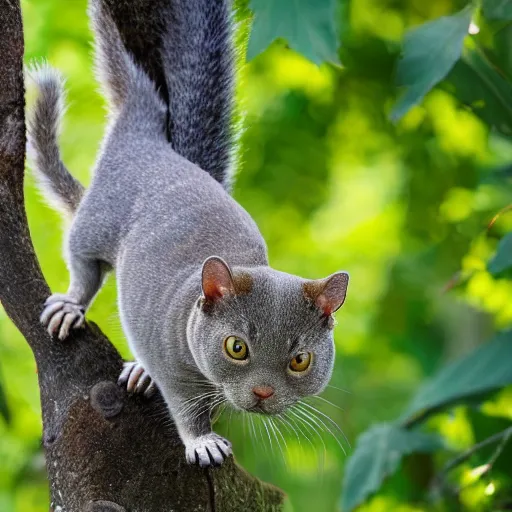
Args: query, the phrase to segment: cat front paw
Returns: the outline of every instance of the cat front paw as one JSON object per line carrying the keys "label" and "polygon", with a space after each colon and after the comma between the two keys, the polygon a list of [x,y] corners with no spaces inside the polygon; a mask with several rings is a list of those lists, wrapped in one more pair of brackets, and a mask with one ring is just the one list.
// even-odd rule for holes
{"label": "cat front paw", "polygon": [[118,384],[126,388],[127,392],[141,394],[148,398],[153,395],[156,389],[156,385],[142,365],[136,361],[131,362],[125,362],[123,365],[123,369],[118,379]]}
{"label": "cat front paw", "polygon": [[63,294],[54,294],[46,300],[43,311],[40,317],[40,321],[47,329],[48,333],[52,336],[57,335],[60,340],[64,340],[68,336],[71,329],[83,327],[85,320],[85,308],[81,305],[71,296]]}
{"label": "cat front paw", "polygon": [[186,453],[186,459],[189,464],[197,464],[201,467],[220,466],[228,456],[232,454],[232,448],[231,443],[216,433],[212,433],[204,435],[185,443]]}

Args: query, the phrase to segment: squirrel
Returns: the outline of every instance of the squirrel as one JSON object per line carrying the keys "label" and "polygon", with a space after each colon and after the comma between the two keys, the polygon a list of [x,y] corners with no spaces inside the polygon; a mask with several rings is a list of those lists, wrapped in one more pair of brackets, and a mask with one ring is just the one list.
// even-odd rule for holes
{"label": "squirrel", "polygon": [[221,464],[233,452],[230,442],[211,430],[211,410],[223,402],[239,410],[265,415],[280,414],[305,397],[320,393],[328,384],[334,366],[333,315],[345,301],[349,276],[342,270],[324,279],[309,280],[272,269],[268,262],[266,245],[252,217],[229,195],[234,131],[231,125],[234,90],[234,56],[231,6],[228,0],[170,0],[173,15],[162,19],[165,29],[159,51],[169,94],[167,101],[124,44],[112,16],[102,1],[93,0],[89,9],[96,40],[95,51],[98,76],[109,105],[109,122],[90,186],[87,190],[68,172],[60,157],[58,138],[64,103],[63,78],[46,64],[31,72],[39,93],[29,117],[28,137],[34,171],[44,192],[59,209],[72,217],[64,251],[70,274],[68,292],[49,296],[40,318],[50,334],[63,341],[73,329],[84,326],[85,313],[110,270],[116,273],[121,324],[136,362],[126,364],[119,381],[130,391],[150,393],[156,386],[164,398],[185,448],[186,461],[204,467]]}

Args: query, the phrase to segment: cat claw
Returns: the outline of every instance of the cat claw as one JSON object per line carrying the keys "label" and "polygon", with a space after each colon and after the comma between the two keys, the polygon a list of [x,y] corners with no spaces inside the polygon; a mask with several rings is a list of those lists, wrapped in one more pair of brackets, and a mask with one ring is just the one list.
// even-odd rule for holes
{"label": "cat claw", "polygon": [[190,441],[185,444],[186,452],[186,459],[189,464],[197,464],[203,468],[211,466],[220,466],[224,461],[228,457],[232,454],[232,448],[231,443],[216,433],[212,433],[204,435]]}
{"label": "cat claw", "polygon": [[54,294],[45,301],[44,309],[40,317],[40,322],[47,328],[47,332],[52,336],[58,335],[59,340],[63,340],[68,337],[71,329],[84,327],[85,318],[85,308],[81,305],[73,298],[68,295],[62,294]]}
{"label": "cat claw", "polygon": [[118,384],[126,388],[127,392],[141,394],[148,398],[153,395],[156,389],[156,385],[142,365],[136,361],[132,362],[125,362],[123,365],[123,369],[118,379]]}

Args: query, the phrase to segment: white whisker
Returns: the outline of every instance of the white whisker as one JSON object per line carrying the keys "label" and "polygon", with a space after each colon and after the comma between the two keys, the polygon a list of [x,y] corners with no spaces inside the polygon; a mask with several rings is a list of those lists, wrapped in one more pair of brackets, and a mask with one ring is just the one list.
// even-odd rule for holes
{"label": "white whisker", "polygon": [[[323,422],[321,418],[317,417],[316,418],[313,414],[309,414],[309,419],[315,423],[319,428],[324,430],[328,432],[333,438],[340,447],[344,454],[346,455],[346,453],[345,449],[342,444],[338,438],[327,425]],[[307,411],[298,407],[303,413],[307,414]]]}
{"label": "white whisker", "polygon": [[351,392],[342,388],[334,386],[330,384],[326,386],[328,387],[340,391],[344,392],[348,394],[351,394]]}
{"label": "white whisker", "polygon": [[285,427],[290,431],[295,434],[299,443],[299,445],[302,445],[301,439],[298,432],[284,414],[278,414],[276,417],[276,421],[278,420],[282,422]]}
{"label": "white whisker", "polygon": [[277,431],[276,426],[273,421],[272,417],[268,417],[269,423],[277,444],[282,456],[283,460],[286,465],[286,458],[280,441],[277,435]]}
{"label": "white whisker", "polygon": [[[303,401],[301,404],[304,405],[317,414],[321,415],[323,417],[335,426],[338,431],[340,432],[350,448],[351,447],[347,437],[339,425],[331,418],[327,415],[310,404],[307,403]],[[343,450],[345,454],[345,450]]]}
{"label": "white whisker", "polygon": [[267,426],[266,422],[264,418],[262,418],[262,423],[267,433],[268,439],[269,439],[270,447],[271,451],[273,451],[273,449],[272,440],[268,429]]}
{"label": "white whisker", "polygon": [[[309,415],[306,414],[296,406],[289,412],[294,415],[297,419],[301,420],[305,424],[307,424],[311,429],[319,438],[323,446],[324,450],[324,455],[325,457],[327,452],[325,443],[322,437],[317,430],[315,424],[311,423]],[[300,417],[299,415],[300,412]]]}
{"label": "white whisker", "polygon": [[339,410],[343,412],[345,412],[344,409],[337,405],[333,403],[321,396],[317,395],[312,395],[311,398],[322,400],[322,401]]}

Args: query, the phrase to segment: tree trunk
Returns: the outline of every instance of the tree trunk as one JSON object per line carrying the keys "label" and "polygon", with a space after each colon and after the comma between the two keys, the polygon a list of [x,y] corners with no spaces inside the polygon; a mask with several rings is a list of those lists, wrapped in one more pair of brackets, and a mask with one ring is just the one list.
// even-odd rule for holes
{"label": "tree trunk", "polygon": [[[123,364],[120,355],[96,326],[90,324],[83,330],[73,332],[69,340],[63,343],[52,340],[39,323],[42,304],[50,293],[37,262],[28,230],[23,191],[25,144],[23,57],[23,34],[19,0],[0,0],[0,300],[7,313],[24,336],[32,349],[37,363],[43,418],[43,440],[46,456],[51,498],[50,510],[55,512],[106,511],[154,512],[159,511],[242,511],[281,510],[283,500],[283,492],[252,477],[229,459],[221,468],[204,470],[186,464],[183,447],[176,432],[169,426],[167,410],[160,396],[148,400],[128,395],[115,384]],[[163,5],[161,0],[105,0],[117,22],[126,44],[155,80],[162,86],[162,74],[157,51],[158,40],[150,26],[156,18],[151,14]]]}

